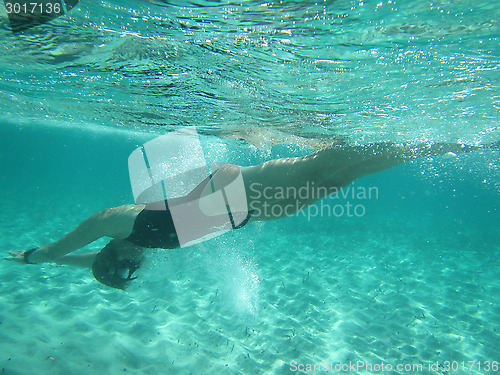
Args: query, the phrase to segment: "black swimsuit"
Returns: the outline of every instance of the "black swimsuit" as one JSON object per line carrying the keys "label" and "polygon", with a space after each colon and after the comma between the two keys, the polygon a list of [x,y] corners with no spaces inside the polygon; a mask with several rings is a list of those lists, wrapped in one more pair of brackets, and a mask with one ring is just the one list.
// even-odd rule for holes
{"label": "black swimsuit", "polygon": [[166,210],[153,210],[147,207],[151,205],[148,205],[142,210],[136,218],[134,224],[133,229],[130,235],[126,240],[142,247],[172,249],[180,247],[172,217],[166,201],[165,203]]}
{"label": "black swimsuit", "polygon": [[[162,202],[150,203],[139,213],[135,220],[132,232],[126,240],[142,247],[172,249],[180,247],[180,243],[176,231],[172,215],[168,207],[168,201]],[[201,193],[203,189],[215,173],[215,172],[201,183],[189,194],[185,197],[180,199],[189,201]],[[246,218],[239,225],[235,225],[232,214],[228,209],[228,213],[232,229],[239,229],[248,223],[254,211],[249,211]],[[176,202],[174,198],[171,202]]]}

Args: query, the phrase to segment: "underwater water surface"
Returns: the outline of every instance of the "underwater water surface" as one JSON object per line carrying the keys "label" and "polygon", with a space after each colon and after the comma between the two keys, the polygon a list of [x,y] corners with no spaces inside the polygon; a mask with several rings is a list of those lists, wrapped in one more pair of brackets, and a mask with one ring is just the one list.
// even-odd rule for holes
{"label": "underwater water surface", "polygon": [[[94,212],[133,201],[126,159],[138,146],[164,133],[194,125],[203,145],[221,145],[212,151],[218,159],[240,165],[253,165],[275,158],[305,155],[336,140],[350,143],[446,141],[476,145],[499,141],[499,3],[494,1],[255,1],[82,1],[64,17],[20,33],[12,34],[6,16],[0,10],[0,192],[0,246],[3,255],[56,240]],[[207,242],[184,249],[151,251],[135,282],[126,293],[103,286],[86,270],[67,266],[0,263],[0,367],[5,374],[123,374],[286,374],[293,373],[400,374],[498,374],[500,331],[500,174],[499,151],[486,150],[417,160],[356,181],[350,190],[376,188],[377,194],[369,197],[350,195],[327,199],[331,204],[363,206],[363,215],[321,214],[321,201],[303,214],[265,223],[253,223]],[[103,238],[82,251],[97,251],[107,243]]]}

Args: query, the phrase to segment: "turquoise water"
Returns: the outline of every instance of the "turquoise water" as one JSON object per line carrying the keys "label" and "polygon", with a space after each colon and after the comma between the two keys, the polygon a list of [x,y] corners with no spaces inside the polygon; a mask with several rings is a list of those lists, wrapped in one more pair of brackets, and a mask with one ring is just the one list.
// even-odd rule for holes
{"label": "turquoise water", "polygon": [[[0,192],[0,246],[3,254],[54,241],[99,209],[133,202],[126,158],[139,144],[184,126],[196,126],[203,144],[222,143],[215,156],[236,164],[250,165],[274,158],[303,155],[335,139],[362,144],[378,141],[460,141],[475,145],[499,140],[499,3],[482,1],[408,1],[232,2],[87,1],[52,23],[15,35],[10,32],[4,13],[0,17]],[[55,265],[27,266],[0,261],[0,366],[4,374],[119,374],[265,374],[322,373],[298,368],[298,364],[391,364],[392,371],[360,368],[329,372],[357,374],[372,373],[397,374],[494,374],[487,362],[500,361],[500,269],[499,265],[500,171],[499,152],[486,150],[469,154],[419,160],[358,180],[354,186],[378,188],[379,196],[364,200],[346,199],[366,207],[363,217],[301,216],[250,225],[194,247],[172,251],[153,251],[128,293],[110,289],[96,282],[87,270]],[[83,251],[98,251],[107,241],[100,240]],[[413,371],[395,368],[400,364],[424,366]],[[446,369],[446,360],[458,370]]]}

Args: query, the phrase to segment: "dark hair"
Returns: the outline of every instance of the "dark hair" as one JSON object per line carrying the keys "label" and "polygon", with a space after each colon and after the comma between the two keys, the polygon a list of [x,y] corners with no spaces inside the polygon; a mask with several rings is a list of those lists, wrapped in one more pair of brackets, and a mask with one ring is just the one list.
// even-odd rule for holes
{"label": "dark hair", "polygon": [[[98,282],[113,288],[124,290],[127,288],[129,282],[137,278],[132,276],[135,271],[140,268],[142,260],[140,248],[129,244],[124,243],[124,241],[112,240],[97,254],[92,267],[92,271],[95,278]],[[131,249],[136,251],[136,253],[126,257]]]}

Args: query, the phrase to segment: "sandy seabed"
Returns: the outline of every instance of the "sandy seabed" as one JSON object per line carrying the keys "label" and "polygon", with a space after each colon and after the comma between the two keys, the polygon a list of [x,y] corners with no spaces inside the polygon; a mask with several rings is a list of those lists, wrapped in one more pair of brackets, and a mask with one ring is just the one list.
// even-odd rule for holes
{"label": "sandy seabed", "polygon": [[[402,224],[388,220],[371,225],[367,220],[323,218],[311,222],[298,218],[288,218],[280,221],[253,224],[196,247],[170,251],[152,251],[137,280],[127,293],[110,289],[96,282],[88,270],[52,265],[36,266],[0,262],[0,367],[3,374],[260,374],[327,373],[437,374],[486,374],[485,363],[500,360],[500,283],[499,248],[483,247],[475,234],[461,233],[461,240],[449,238],[450,234],[438,228],[433,231],[419,223]],[[41,201],[11,203],[4,201],[1,205],[1,243],[3,253],[54,240],[93,212],[79,205],[50,205]],[[465,362],[465,370],[447,371],[446,360],[450,365]],[[398,371],[397,365],[416,365],[412,371]],[[95,250],[106,243],[102,240],[87,250]]]}

